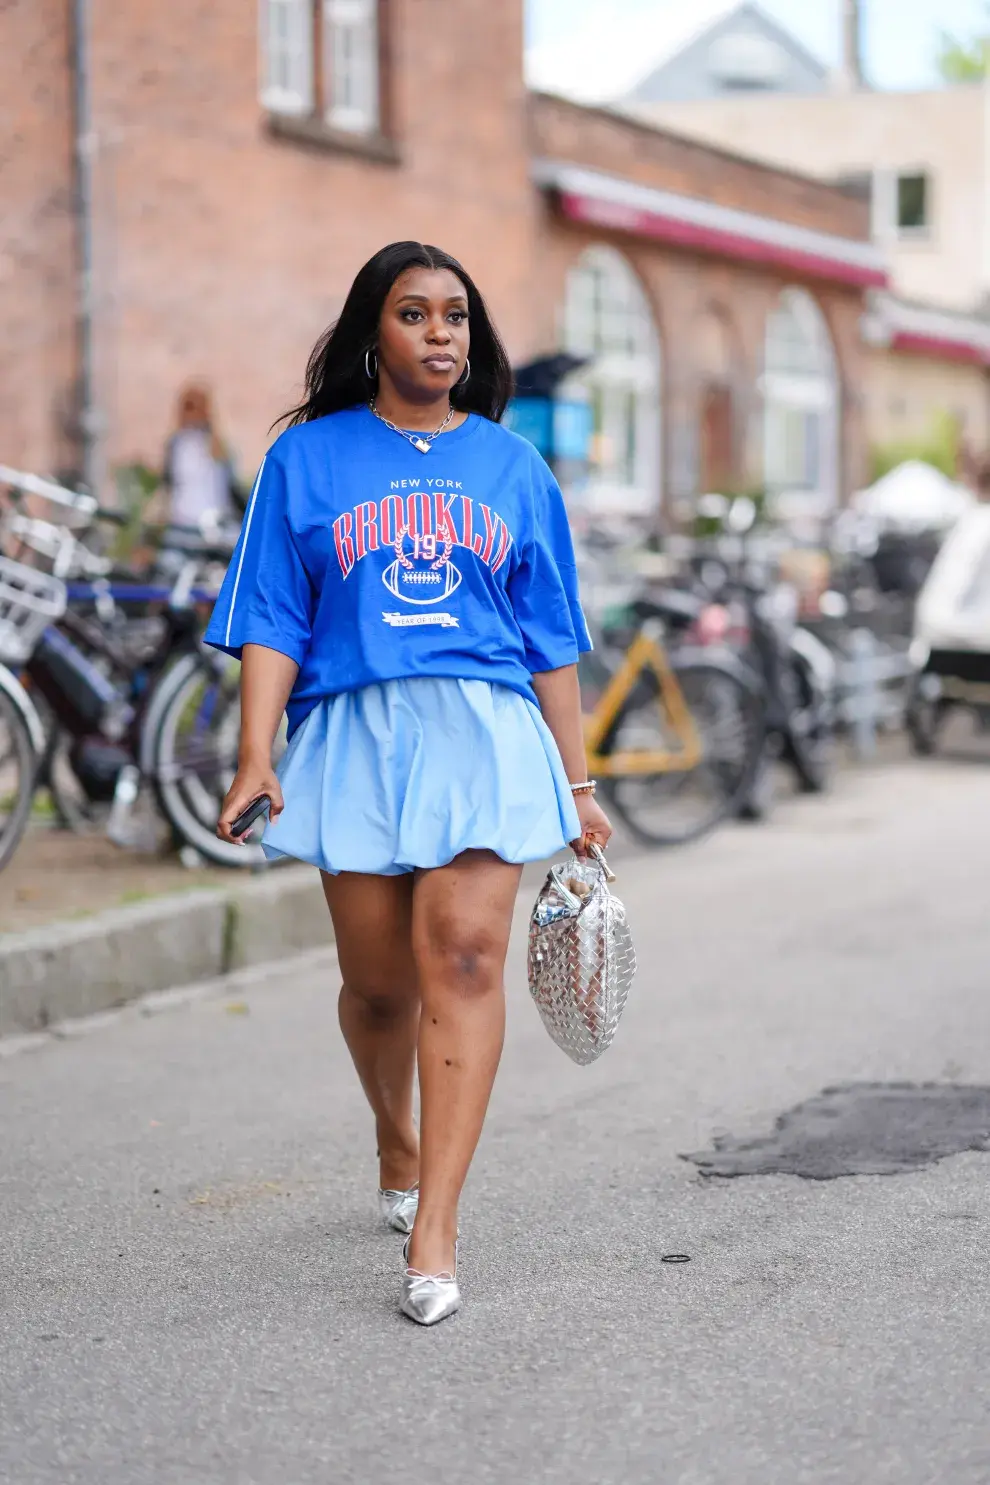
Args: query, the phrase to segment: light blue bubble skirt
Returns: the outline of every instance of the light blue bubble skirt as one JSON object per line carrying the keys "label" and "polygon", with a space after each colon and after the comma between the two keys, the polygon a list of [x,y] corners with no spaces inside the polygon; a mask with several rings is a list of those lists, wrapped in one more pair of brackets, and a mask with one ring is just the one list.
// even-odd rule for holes
{"label": "light blue bubble skirt", "polygon": [[550,858],[581,833],[575,806],[556,744],[537,706],[511,689],[477,680],[417,677],[379,683],[322,700],[298,727],[278,769],[286,807],[278,820],[266,828],[262,844],[268,858],[292,857],[329,871],[395,875],[445,865],[465,850],[486,849],[515,864]]}

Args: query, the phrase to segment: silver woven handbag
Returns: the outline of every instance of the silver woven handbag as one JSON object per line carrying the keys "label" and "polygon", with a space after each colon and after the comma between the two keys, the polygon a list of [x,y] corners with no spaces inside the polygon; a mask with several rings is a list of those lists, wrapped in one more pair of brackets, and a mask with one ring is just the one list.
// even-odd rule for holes
{"label": "silver woven handbag", "polygon": [[594,859],[560,864],[552,868],[534,906],[529,929],[528,974],[530,991],[550,1038],[577,1064],[590,1064],[610,1046],[621,1017],[636,968],[636,957],[624,906],[610,891],[608,883],[615,880],[599,847],[591,846]]}

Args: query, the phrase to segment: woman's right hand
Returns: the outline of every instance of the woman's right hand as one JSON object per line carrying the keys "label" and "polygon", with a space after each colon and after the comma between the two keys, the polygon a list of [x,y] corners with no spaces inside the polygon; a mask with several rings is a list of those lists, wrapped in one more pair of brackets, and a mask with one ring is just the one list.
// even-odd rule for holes
{"label": "woman's right hand", "polygon": [[237,773],[224,800],[217,828],[217,835],[223,840],[237,844],[246,844],[246,838],[235,839],[230,832],[230,827],[239,815],[262,795],[267,795],[271,801],[269,820],[274,821],[283,810],[284,804],[281,789],[276,775],[269,761],[244,759],[239,764]]}

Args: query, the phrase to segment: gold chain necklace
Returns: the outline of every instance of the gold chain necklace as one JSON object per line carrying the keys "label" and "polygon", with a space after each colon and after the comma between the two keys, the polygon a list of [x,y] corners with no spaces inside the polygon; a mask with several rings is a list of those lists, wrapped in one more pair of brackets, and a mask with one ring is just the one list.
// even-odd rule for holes
{"label": "gold chain necklace", "polygon": [[451,406],[446,417],[436,430],[426,435],[419,435],[402,429],[379,412],[373,398],[368,405],[375,417],[391,430],[408,441],[419,451],[424,454],[430,451],[433,441],[441,434],[451,421],[455,413],[455,409]]}

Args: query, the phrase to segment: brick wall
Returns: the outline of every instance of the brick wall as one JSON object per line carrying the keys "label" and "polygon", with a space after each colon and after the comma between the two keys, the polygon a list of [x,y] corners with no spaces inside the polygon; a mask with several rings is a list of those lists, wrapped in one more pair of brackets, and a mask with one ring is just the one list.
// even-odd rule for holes
{"label": "brick wall", "polygon": [[69,56],[68,5],[62,0],[8,0],[0,9],[0,320],[4,351],[0,361],[0,462],[52,471],[73,462],[77,452],[74,435],[72,381],[75,364],[74,222],[72,204],[72,140]]}
{"label": "brick wall", "polygon": [[[591,238],[590,231],[562,222],[528,180],[532,155],[554,155],[659,186],[840,234],[868,235],[862,203],[826,187],[593,110],[524,93],[521,0],[385,0],[386,110],[394,151],[382,159],[274,132],[259,103],[257,13],[254,0],[91,1],[94,128],[98,143],[94,176],[97,401],[107,423],[104,462],[159,461],[181,383],[199,377],[214,388],[218,420],[249,475],[267,443],[269,425],[297,397],[308,350],[340,306],[357,267],[384,242],[402,237],[433,241],[462,258],[487,295],[514,360],[555,348],[566,270]],[[0,69],[5,184],[0,319],[9,353],[0,372],[0,456],[42,471],[59,468],[73,455],[74,294],[68,6],[51,0],[13,0],[4,11]],[[766,313],[783,284],[773,273],[604,234],[631,260],[646,289],[664,344],[664,414],[669,475],[677,438],[699,397],[698,328],[705,316],[717,316],[732,347],[738,457],[755,476],[759,451],[757,391]],[[847,391],[846,486],[857,481],[862,460],[855,396],[860,373],[859,294],[811,286],[830,319]]]}
{"label": "brick wall", "polygon": [[519,0],[457,0],[388,0],[389,115],[399,159],[395,165],[271,136],[259,104],[256,5],[242,0],[172,0],[168,7],[146,0],[94,0],[97,121],[103,145],[99,167],[101,260],[107,312],[100,387],[113,426],[110,459],[157,458],[171,418],[175,390],[186,377],[202,376],[216,389],[218,413],[248,470],[260,459],[269,425],[297,396],[308,350],[339,307],[357,267],[385,242],[403,237],[431,241],[460,256],[487,293],[513,351],[525,348],[526,320],[522,305],[530,233]]}
{"label": "brick wall", "polygon": [[644,184],[681,193],[726,206],[772,216],[797,225],[866,240],[870,234],[869,207],[859,199],[821,182],[671,133],[652,128],[606,110],[588,109],[558,98],[533,94],[529,109],[532,153],[570,161],[594,163],[598,168]]}

